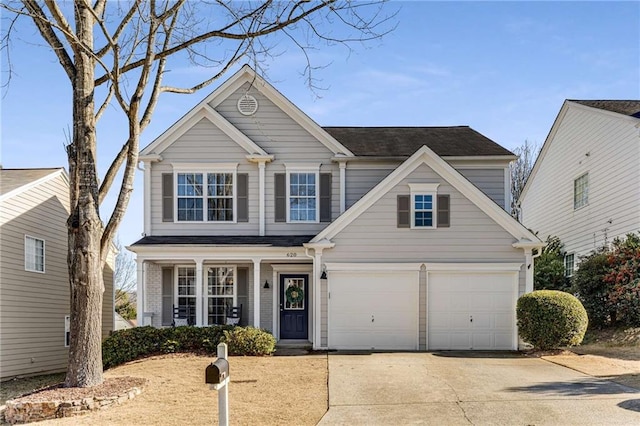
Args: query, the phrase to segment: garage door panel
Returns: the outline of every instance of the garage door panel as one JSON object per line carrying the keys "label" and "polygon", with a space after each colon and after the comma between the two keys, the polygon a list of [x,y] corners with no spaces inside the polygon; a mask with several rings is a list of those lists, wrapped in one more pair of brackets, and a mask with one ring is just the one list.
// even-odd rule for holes
{"label": "garage door panel", "polygon": [[442,272],[428,272],[427,307],[428,350],[514,349],[515,321],[515,299],[517,287],[515,273],[491,272]]}
{"label": "garage door panel", "polygon": [[[345,271],[331,271],[329,275],[330,284],[329,311],[329,347],[339,349],[417,349],[418,327],[418,271],[349,272]],[[375,264],[370,268],[375,271]]]}

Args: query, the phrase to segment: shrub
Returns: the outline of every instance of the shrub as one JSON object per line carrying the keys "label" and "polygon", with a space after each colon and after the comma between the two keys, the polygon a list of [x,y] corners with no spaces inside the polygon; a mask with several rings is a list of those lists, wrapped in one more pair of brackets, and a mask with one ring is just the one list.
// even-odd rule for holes
{"label": "shrub", "polygon": [[609,299],[609,292],[612,286],[603,279],[609,270],[608,256],[606,251],[601,250],[580,258],[579,266],[573,277],[572,293],[581,301],[589,316],[591,326],[601,327],[609,324],[612,319],[615,323],[615,314],[612,309]]}
{"label": "shrub", "polygon": [[612,322],[618,321],[624,325],[633,327],[640,326],[640,234],[628,234],[625,240],[616,239],[613,244],[613,249],[607,256],[609,269],[602,279],[608,287],[608,306],[613,313]]}
{"label": "shrub", "polygon": [[184,326],[159,329],[148,326],[116,331],[103,342],[102,348],[104,369],[108,369],[126,362],[145,357],[164,353],[187,352],[207,354],[215,354],[217,350],[217,345],[229,334],[236,345],[232,353],[240,355],[267,355],[274,352],[275,340],[272,335],[265,331],[251,328],[245,329],[241,327],[223,325],[225,326],[197,327]]}
{"label": "shrub", "polygon": [[250,327],[244,328],[238,327],[231,330],[224,331],[224,337],[222,341],[228,344],[229,353],[235,355],[251,355],[255,356],[268,355],[272,354],[275,350],[276,339],[271,334],[261,329]]}
{"label": "shrub", "polygon": [[557,348],[561,346],[574,346],[581,343],[587,328],[588,322],[587,312],[577,298],[568,293],[552,290],[541,290],[523,295],[517,302],[517,319],[520,336],[526,341],[539,349],[545,350]]}
{"label": "shrub", "polygon": [[535,260],[534,269],[534,288],[537,290],[545,289],[566,291],[569,287],[569,280],[565,277],[564,254],[562,250],[563,245],[558,237],[549,236],[546,241],[547,245],[544,248],[540,256]]}

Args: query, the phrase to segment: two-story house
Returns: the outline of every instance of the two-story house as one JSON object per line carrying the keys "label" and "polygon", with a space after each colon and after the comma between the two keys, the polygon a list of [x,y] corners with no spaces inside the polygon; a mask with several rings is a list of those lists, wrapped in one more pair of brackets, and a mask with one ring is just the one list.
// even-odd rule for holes
{"label": "two-story house", "polygon": [[515,315],[516,298],[533,288],[532,251],[543,243],[505,211],[509,204],[509,164],[516,156],[469,127],[321,127],[246,65],[143,150],[139,158],[144,162],[144,237],[129,248],[138,255],[138,322],[158,327],[171,325],[174,307],[189,309],[192,323],[199,326],[223,323],[227,307],[243,305],[241,324],[269,329],[280,342],[310,342],[314,348],[359,349],[515,349],[518,343]]}
{"label": "two-story house", "polygon": [[519,200],[522,223],[545,239],[549,236],[558,236],[564,245],[565,254],[565,276],[570,277],[579,262],[579,257],[609,244],[617,237],[640,231],[640,100],[566,100],[563,105],[547,137]]}
{"label": "two-story house", "polygon": [[[67,220],[70,213],[68,176],[63,168],[27,169],[0,169],[0,379],[62,371],[67,368],[70,330],[70,302],[67,257]],[[102,332],[105,337],[114,329],[114,304],[113,281],[115,257],[115,250],[111,250],[103,272],[105,288],[102,316]]]}

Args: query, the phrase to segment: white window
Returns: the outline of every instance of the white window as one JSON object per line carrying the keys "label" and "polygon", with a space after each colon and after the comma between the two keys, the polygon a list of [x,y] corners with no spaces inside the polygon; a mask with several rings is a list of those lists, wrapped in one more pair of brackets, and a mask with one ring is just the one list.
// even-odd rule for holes
{"label": "white window", "polygon": [[205,297],[205,301],[207,310],[206,325],[225,324],[227,310],[235,305],[236,291],[236,282],[235,284],[236,271],[236,267],[219,266],[207,268],[207,275]]}
{"label": "white window", "polygon": [[308,222],[317,223],[319,216],[319,165],[300,168],[287,168],[287,217],[289,222]]}
{"label": "white window", "polygon": [[588,173],[586,173],[574,180],[574,210],[584,206],[588,204],[589,181],[588,177]]}
{"label": "white window", "polygon": [[175,304],[178,309],[186,314],[189,324],[195,324],[196,320],[196,271],[194,267],[177,267],[177,288]]}
{"label": "white window", "polygon": [[185,165],[175,165],[176,179],[176,217],[178,222],[234,222],[236,217],[236,192],[235,185],[237,164],[219,166],[207,171],[183,169]]}
{"label": "white window", "polygon": [[411,228],[424,229],[437,228],[436,220],[437,204],[437,188],[440,184],[409,184],[411,191]]}
{"label": "white window", "polygon": [[64,319],[65,333],[65,347],[69,347],[70,345],[70,316],[66,315]]}
{"label": "white window", "polygon": [[44,240],[25,235],[25,270],[28,271],[44,273],[45,271],[45,242]]}
{"label": "white window", "polygon": [[566,254],[564,258],[565,270],[565,277],[569,278],[573,276],[573,274],[575,267],[574,254]]}

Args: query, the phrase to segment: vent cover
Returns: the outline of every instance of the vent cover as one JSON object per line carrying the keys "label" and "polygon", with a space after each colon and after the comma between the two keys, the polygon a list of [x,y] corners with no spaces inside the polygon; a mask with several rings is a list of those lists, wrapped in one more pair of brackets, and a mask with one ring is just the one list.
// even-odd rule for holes
{"label": "vent cover", "polygon": [[257,111],[258,107],[258,103],[255,97],[251,96],[252,95],[245,94],[238,100],[237,107],[239,112],[244,115],[253,115]]}

